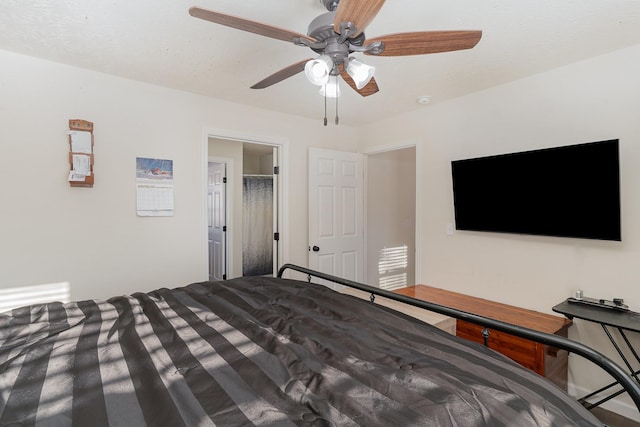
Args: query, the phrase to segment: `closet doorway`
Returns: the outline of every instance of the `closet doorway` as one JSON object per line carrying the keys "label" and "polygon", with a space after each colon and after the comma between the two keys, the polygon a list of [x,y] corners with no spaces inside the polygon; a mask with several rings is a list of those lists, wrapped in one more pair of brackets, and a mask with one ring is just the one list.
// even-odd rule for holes
{"label": "closet doorway", "polygon": [[[239,276],[274,275],[279,267],[280,252],[279,227],[280,222],[279,213],[279,145],[250,142],[209,137],[208,142],[208,165],[225,170],[224,191],[216,193],[225,195],[224,200],[213,191],[212,178],[208,177],[207,188],[208,224],[221,224],[222,239],[216,240],[209,226],[207,232],[207,244],[209,277],[228,279]],[[225,219],[216,222],[217,215],[216,210],[221,205],[225,206],[221,215]]]}
{"label": "closet doorway", "polygon": [[269,146],[244,143],[243,148],[242,203],[242,276],[249,276],[274,275],[274,250],[277,251],[277,239],[275,235],[274,224],[275,199],[274,184],[276,175],[274,168],[274,148]]}

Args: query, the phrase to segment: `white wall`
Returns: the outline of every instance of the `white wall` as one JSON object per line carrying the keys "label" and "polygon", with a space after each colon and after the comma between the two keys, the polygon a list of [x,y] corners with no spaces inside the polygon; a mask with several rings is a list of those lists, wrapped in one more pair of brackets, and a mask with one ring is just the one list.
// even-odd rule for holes
{"label": "white wall", "polygon": [[[368,146],[387,145],[408,139],[419,139],[417,175],[417,246],[418,282],[550,313],[552,306],[572,295],[576,289],[583,289],[585,295],[601,298],[622,297],[634,309],[640,311],[640,261],[640,127],[637,122],[640,109],[640,45],[450,101],[428,106],[409,114],[361,129],[359,151],[366,151]],[[446,223],[454,222],[450,162],[457,159],[587,142],[620,138],[622,219],[622,242],[611,242],[470,232],[457,232],[452,236],[446,235]],[[612,354],[600,327],[577,320],[569,332],[572,337]],[[573,358],[570,363],[579,386],[590,386],[586,372]]]}
{"label": "white wall", "polygon": [[[288,143],[288,184],[290,218],[282,238],[289,244],[289,261],[305,265],[307,261],[307,147],[312,146],[354,151],[357,131],[345,125],[324,127],[321,120],[311,120],[249,108],[239,105],[6,52],[0,51],[0,177],[3,183],[0,213],[0,288],[64,281],[70,281],[72,299],[99,298],[163,287],[174,287],[205,279],[204,233],[205,173],[204,128],[224,129],[234,133],[283,139]],[[172,159],[174,163],[175,216],[166,218],[142,218],[136,216],[135,156]],[[66,180],[68,172],[68,119],[91,120],[95,125],[95,188],[70,188]]]}

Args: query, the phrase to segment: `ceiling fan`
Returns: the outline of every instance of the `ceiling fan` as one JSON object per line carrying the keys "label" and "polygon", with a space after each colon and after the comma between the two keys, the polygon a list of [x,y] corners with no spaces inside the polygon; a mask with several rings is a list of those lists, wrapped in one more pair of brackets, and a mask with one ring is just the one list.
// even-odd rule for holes
{"label": "ceiling fan", "polygon": [[310,81],[319,86],[326,97],[338,96],[338,87],[331,91],[328,86],[330,77],[335,77],[334,81],[337,87],[337,78],[339,74],[346,83],[362,96],[368,96],[378,92],[379,88],[373,76],[374,69],[349,56],[354,52],[360,52],[365,55],[388,56],[401,56],[426,54],[453,51],[473,48],[480,41],[482,31],[424,31],[393,34],[367,39],[364,32],[383,6],[385,0],[319,0],[328,11],[320,15],[310,23],[306,35],[301,33],[234,16],[197,7],[191,7],[188,12],[192,16],[222,25],[311,48],[319,57],[305,59],[282,69],[251,86],[252,89],[263,89],[304,71]]}

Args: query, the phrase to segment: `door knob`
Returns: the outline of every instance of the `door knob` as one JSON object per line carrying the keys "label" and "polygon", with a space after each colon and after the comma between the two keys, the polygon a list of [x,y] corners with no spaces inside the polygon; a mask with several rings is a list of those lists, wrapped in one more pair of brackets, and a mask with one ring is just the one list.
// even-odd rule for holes
{"label": "door knob", "polygon": [[320,249],[319,247],[314,245],[312,248],[312,249],[314,252],[318,252]]}

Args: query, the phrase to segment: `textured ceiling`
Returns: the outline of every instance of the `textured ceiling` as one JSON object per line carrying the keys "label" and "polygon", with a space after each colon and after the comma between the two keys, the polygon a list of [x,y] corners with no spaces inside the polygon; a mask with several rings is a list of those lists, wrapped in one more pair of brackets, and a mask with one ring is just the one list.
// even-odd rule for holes
{"label": "textured ceiling", "polygon": [[[325,10],[318,0],[57,0],[1,0],[0,5],[0,48],[37,57],[254,106],[323,120],[324,100],[301,73],[266,89],[254,90],[248,87],[278,70],[315,54],[307,48],[221,26],[188,15],[189,6],[197,6],[304,33],[310,21]],[[426,107],[415,102],[418,96],[429,95],[435,103],[593,56],[640,43],[640,0],[388,0],[365,33],[369,37],[408,31],[439,30],[483,30],[483,38],[472,50],[407,57],[375,57],[356,54],[362,61],[375,66],[379,93],[364,98],[343,85],[339,105],[340,123],[356,126],[400,113]],[[335,112],[332,100],[327,107],[330,123]]]}

